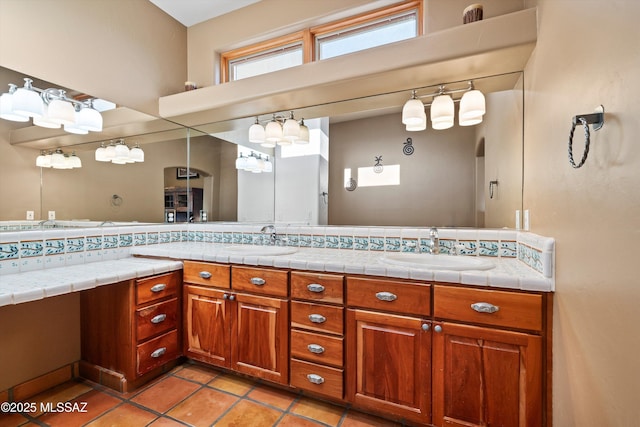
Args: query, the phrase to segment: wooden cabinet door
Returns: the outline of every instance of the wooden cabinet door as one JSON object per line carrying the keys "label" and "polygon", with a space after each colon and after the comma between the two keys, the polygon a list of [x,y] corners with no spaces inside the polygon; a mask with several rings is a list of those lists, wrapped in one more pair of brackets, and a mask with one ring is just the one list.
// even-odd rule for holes
{"label": "wooden cabinet door", "polygon": [[371,312],[363,310],[348,309],[347,314],[347,340],[346,391],[347,399],[355,405],[375,412],[382,412],[419,423],[429,423],[431,418],[430,407],[431,377],[431,339],[430,322],[419,318]]}
{"label": "wooden cabinet door", "polygon": [[287,301],[277,298],[250,295],[240,293],[234,294],[235,314],[232,324],[231,357],[231,369],[257,377],[284,384],[288,384],[289,379],[288,362],[289,313]]}
{"label": "wooden cabinet door", "polygon": [[229,307],[228,293],[217,289],[186,285],[184,289],[184,349],[187,356],[200,361],[223,367],[230,367],[230,323],[229,319],[231,314]]}
{"label": "wooden cabinet door", "polygon": [[434,325],[433,342],[433,425],[438,426],[480,426],[535,427],[542,425],[541,358],[541,338],[535,335],[471,326],[442,323]]}

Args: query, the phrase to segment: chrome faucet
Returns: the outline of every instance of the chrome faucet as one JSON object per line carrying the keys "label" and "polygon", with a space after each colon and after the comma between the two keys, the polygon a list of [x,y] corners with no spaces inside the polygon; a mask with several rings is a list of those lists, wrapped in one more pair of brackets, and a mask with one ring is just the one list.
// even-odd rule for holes
{"label": "chrome faucet", "polygon": [[112,221],[106,220],[99,224],[99,227],[110,226],[115,226],[115,225]]}
{"label": "chrome faucet", "polygon": [[438,232],[437,228],[433,227],[430,229],[429,236],[429,249],[430,253],[435,255],[440,253],[439,241]]}
{"label": "chrome faucet", "polygon": [[269,245],[275,245],[277,241],[277,235],[276,230],[274,225],[266,225],[261,228],[260,232],[263,234],[269,234]]}
{"label": "chrome faucet", "polygon": [[43,220],[39,222],[40,229],[41,228],[45,228],[46,225],[52,225],[52,228],[55,228],[56,224],[55,220]]}

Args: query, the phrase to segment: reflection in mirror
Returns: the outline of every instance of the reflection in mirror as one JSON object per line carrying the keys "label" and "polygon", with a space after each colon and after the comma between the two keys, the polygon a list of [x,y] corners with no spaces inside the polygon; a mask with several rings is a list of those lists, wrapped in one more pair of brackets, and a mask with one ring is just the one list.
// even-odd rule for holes
{"label": "reflection in mirror", "polygon": [[[452,128],[435,131],[430,123],[424,131],[407,131],[402,122],[402,107],[411,95],[411,90],[385,93],[381,95],[295,109],[295,118],[304,118],[307,126],[312,118],[325,117],[326,125],[322,128],[329,147],[324,159],[328,165],[313,163],[308,156],[289,158],[283,155],[287,148],[278,146],[275,150],[275,220],[279,222],[319,225],[434,226],[471,227],[513,227],[515,211],[522,209],[523,101],[521,72],[474,79],[475,88],[484,93],[486,100],[486,112],[481,123],[470,126],[459,126],[457,122]],[[241,119],[196,126],[199,130],[250,148],[259,149],[259,145],[248,142],[247,130],[255,122],[255,116]],[[358,171],[374,170],[378,157],[385,175],[398,170],[397,185],[356,185],[355,191],[348,191],[344,175],[349,169],[356,184],[359,180]],[[446,83],[445,87],[468,88],[468,81]],[[437,92],[437,87],[416,88],[420,94]],[[251,187],[246,189],[239,186],[239,200],[246,194],[251,194]],[[266,112],[258,117],[260,122],[268,120],[273,112]],[[428,116],[432,96],[423,99]]]}

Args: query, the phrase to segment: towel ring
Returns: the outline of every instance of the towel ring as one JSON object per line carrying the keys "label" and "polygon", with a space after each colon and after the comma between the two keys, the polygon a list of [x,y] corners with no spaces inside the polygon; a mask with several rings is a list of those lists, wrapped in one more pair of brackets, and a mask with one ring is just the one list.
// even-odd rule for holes
{"label": "towel ring", "polygon": [[[573,168],[579,168],[583,166],[588,156],[590,145],[590,133],[589,124],[593,124],[593,127],[596,131],[601,129],[604,123],[604,108],[601,104],[593,114],[585,114],[573,117],[572,126],[569,137],[568,146],[568,154],[569,162]],[[579,163],[576,164],[573,155],[573,140],[575,129],[579,122],[583,126],[585,138],[585,145],[582,157]]]}

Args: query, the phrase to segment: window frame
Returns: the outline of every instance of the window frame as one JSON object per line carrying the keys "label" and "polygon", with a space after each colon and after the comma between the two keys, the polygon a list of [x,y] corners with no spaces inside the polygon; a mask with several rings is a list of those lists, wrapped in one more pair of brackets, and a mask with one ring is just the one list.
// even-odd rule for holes
{"label": "window frame", "polygon": [[286,35],[224,52],[220,54],[220,83],[230,82],[230,64],[241,59],[270,51],[293,44],[301,43],[303,55],[303,64],[316,61],[316,38],[331,33],[351,30],[355,27],[376,21],[411,10],[416,10],[417,18],[417,37],[424,34],[423,0],[410,0],[405,2],[350,17],[325,24],[309,28]]}

